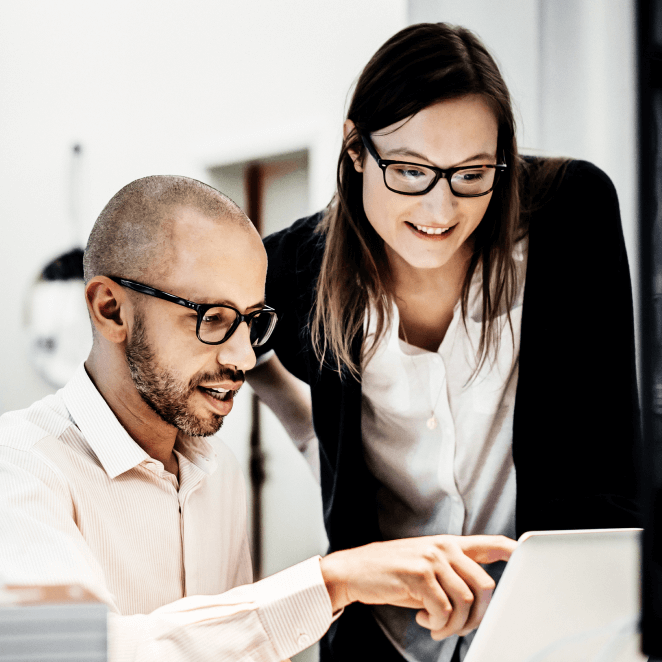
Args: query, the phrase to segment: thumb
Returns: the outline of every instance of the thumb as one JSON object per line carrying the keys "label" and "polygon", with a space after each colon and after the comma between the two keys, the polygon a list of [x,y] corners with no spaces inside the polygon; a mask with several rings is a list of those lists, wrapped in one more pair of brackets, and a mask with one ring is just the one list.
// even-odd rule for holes
{"label": "thumb", "polygon": [[508,561],[518,542],[504,536],[496,535],[476,535],[474,536],[464,536],[460,538],[460,546],[465,555],[477,563],[482,564],[489,564],[498,561]]}

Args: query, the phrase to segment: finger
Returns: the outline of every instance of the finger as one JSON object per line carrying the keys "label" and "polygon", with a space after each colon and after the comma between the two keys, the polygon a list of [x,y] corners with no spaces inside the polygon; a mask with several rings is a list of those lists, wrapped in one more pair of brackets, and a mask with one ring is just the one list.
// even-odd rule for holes
{"label": "finger", "polygon": [[443,636],[448,636],[455,633],[464,628],[466,623],[470,616],[471,610],[474,600],[474,596],[470,588],[464,580],[456,571],[449,562],[446,560],[438,566],[438,579],[441,586],[448,597],[452,605],[452,613],[446,624],[441,629],[433,628],[433,632],[444,632]]}
{"label": "finger", "polygon": [[420,600],[423,605],[424,609],[418,612],[416,619],[419,624],[431,630],[440,630],[447,624],[453,612],[453,605],[447,593],[439,583],[435,573],[430,572],[419,589],[416,597]]}
{"label": "finger", "polygon": [[517,546],[517,542],[504,536],[496,535],[477,535],[473,536],[462,536],[457,538],[457,543],[465,554],[477,563],[486,564],[492,563],[498,561],[507,561]]}
{"label": "finger", "polygon": [[459,556],[451,560],[451,564],[454,570],[460,575],[471,591],[474,597],[470,612],[462,632],[464,634],[478,627],[486,611],[493,594],[496,584],[492,577],[479,565],[467,556]]}

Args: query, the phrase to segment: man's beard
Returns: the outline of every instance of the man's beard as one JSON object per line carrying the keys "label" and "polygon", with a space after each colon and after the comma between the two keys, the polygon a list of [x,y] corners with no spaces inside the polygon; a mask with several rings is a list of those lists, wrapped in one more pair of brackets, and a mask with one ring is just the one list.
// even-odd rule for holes
{"label": "man's beard", "polygon": [[244,381],[243,371],[234,371],[220,368],[218,372],[199,374],[192,377],[188,384],[178,379],[174,375],[158,365],[152,348],[147,340],[144,322],[141,314],[136,312],[133,332],[127,343],[125,354],[131,377],[138,392],[146,404],[166,422],[184,433],[194,436],[209,436],[215,434],[223,425],[224,415],[210,413],[210,419],[201,419],[195,415],[190,406],[190,399],[200,384],[218,383],[224,379],[230,379],[234,381]]}

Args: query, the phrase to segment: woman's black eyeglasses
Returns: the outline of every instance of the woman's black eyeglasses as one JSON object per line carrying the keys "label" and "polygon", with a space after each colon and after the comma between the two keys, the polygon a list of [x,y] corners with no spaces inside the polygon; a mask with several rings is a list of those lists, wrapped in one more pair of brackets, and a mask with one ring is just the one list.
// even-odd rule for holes
{"label": "woman's black eyeglasses", "polygon": [[491,164],[464,166],[445,169],[414,163],[381,159],[370,139],[362,134],[361,138],[366,149],[383,171],[384,183],[389,190],[405,195],[424,195],[434,188],[441,177],[447,179],[452,193],[459,197],[479,197],[487,194],[494,188],[498,180],[499,174],[507,168],[507,164]]}
{"label": "woman's black eyeglasses", "polygon": [[274,309],[268,306],[244,315],[231,306],[224,304],[205,304],[195,303],[177,296],[128,279],[110,276],[111,280],[122,286],[140,293],[174,303],[196,311],[197,315],[197,321],[196,334],[198,339],[205,344],[214,345],[222,344],[228,340],[243,321],[249,326],[251,345],[255,347],[263,345],[269,338],[277,322],[277,315]]}

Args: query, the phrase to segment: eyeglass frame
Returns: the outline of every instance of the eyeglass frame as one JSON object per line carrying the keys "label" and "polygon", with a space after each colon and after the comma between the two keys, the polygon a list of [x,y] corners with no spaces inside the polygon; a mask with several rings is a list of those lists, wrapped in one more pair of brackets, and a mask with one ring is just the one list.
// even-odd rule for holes
{"label": "eyeglass frame", "polygon": [[[243,315],[239,310],[227,304],[206,304],[196,303],[141,283],[120,277],[109,276],[110,279],[121,286],[143,294],[174,303],[196,311],[197,315],[196,336],[199,341],[208,345],[219,345],[227,341],[234,333],[242,322],[246,322],[249,329],[252,318],[261,313],[272,313],[275,320],[268,335],[262,342],[251,346],[256,347],[262,346],[269,339],[279,318],[274,308],[266,305],[262,308]],[[221,307],[235,311],[236,318],[221,341],[205,341],[200,336],[200,327],[205,313],[212,308]]]}
{"label": "eyeglass frame", "polygon": [[[361,134],[361,139],[367,151],[375,160],[378,166],[383,172],[384,183],[387,189],[396,193],[403,195],[409,195],[414,196],[426,194],[432,190],[441,178],[447,179],[452,194],[458,197],[470,198],[481,197],[493,191],[497,183],[500,173],[507,169],[507,164],[478,164],[482,167],[495,168],[495,178],[491,187],[483,193],[471,194],[459,193],[454,190],[451,181],[452,176],[457,172],[465,169],[467,170],[474,169],[478,166],[461,166],[444,169],[424,164],[397,160],[387,160],[381,159],[374,145],[369,137]],[[426,189],[422,191],[408,192],[399,191],[389,186],[386,180],[386,171],[389,165],[395,164],[410,165],[432,170],[435,174],[435,177]]]}

